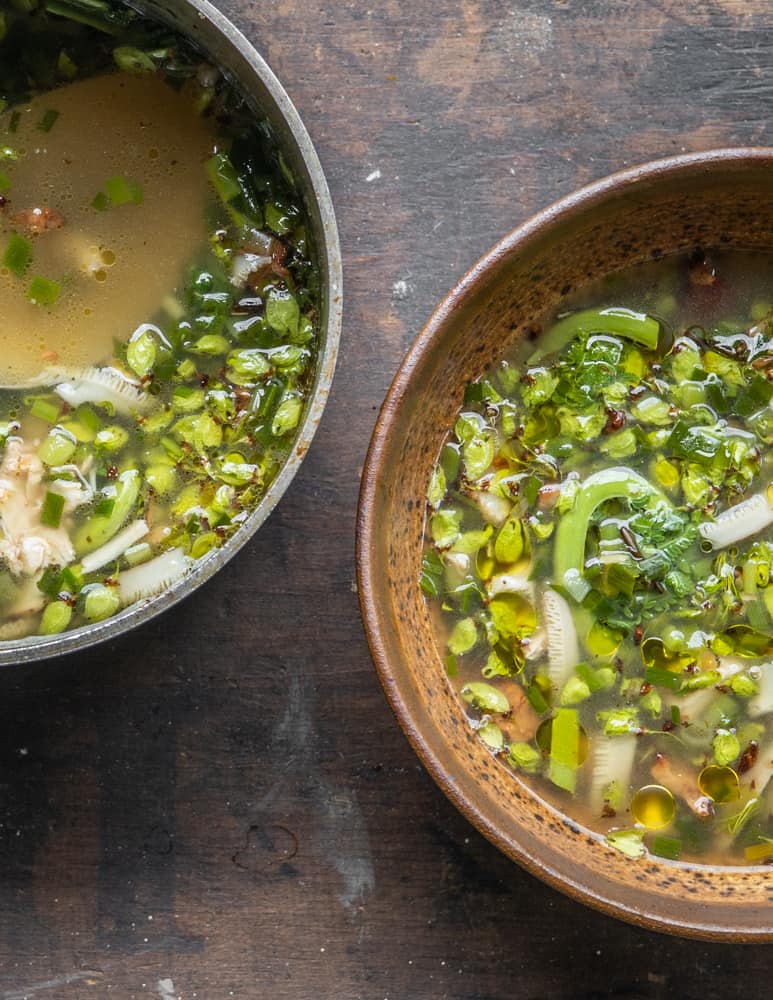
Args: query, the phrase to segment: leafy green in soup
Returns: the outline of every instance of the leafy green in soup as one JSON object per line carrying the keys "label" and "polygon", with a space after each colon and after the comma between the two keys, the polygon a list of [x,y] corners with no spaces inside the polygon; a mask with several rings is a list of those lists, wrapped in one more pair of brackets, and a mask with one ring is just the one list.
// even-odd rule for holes
{"label": "leafy green in soup", "polygon": [[0,639],[52,634],[107,619],[134,602],[157,594],[236,532],[263,496],[291,450],[313,377],[318,297],[304,208],[294,180],[265,123],[259,123],[226,78],[183,39],[124,4],[94,0],[39,4],[32,1],[0,9],[0,445]]}
{"label": "leafy green in soup", "polygon": [[482,742],[560,808],[628,855],[757,865],[773,858],[773,426],[773,316],[769,293],[773,260],[764,254],[698,252],[642,266],[585,291],[553,318],[536,344],[522,346],[466,390],[464,404],[438,458],[428,489],[427,539],[420,584],[435,610],[445,667]]}

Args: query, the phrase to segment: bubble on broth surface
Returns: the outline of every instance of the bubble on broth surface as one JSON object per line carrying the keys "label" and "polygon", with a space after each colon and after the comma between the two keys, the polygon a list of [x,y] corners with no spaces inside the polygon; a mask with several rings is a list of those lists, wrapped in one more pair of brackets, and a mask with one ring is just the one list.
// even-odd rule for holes
{"label": "bubble on broth surface", "polygon": [[[209,189],[203,165],[215,142],[209,123],[196,114],[186,92],[177,92],[156,75],[136,76],[118,73],[66,85],[15,109],[21,115],[15,135],[8,131],[9,113],[0,116],[0,135],[20,154],[18,160],[3,166],[11,181],[7,204],[0,214],[0,251],[15,230],[32,244],[32,261],[24,277],[0,269],[0,384],[10,386],[33,382],[54,357],[61,366],[80,368],[97,363],[111,356],[114,339],[127,340],[135,328],[158,309],[164,297],[181,284],[192,247],[206,244]],[[122,178],[141,187],[141,203],[111,204],[101,212],[91,204],[110,178]],[[28,299],[29,282],[37,274],[62,285],[54,308],[33,305]],[[36,208],[50,208],[62,216],[65,224],[32,235],[18,217]],[[60,113],[51,131],[42,137],[37,125],[48,108]]]}

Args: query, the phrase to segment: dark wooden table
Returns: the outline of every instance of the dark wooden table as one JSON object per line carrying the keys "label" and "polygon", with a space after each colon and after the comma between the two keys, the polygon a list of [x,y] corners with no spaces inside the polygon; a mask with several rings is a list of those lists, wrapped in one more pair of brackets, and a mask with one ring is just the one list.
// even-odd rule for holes
{"label": "dark wooden table", "polygon": [[773,11],[768,0],[609,0],[478,0],[219,2],[263,52],[294,98],[318,148],[337,204],[346,268],[346,322],[335,391],[313,448],[291,490],[254,542],[198,594],[135,634],[81,656],[4,672],[0,680],[0,997],[323,1000],[485,1000],[600,997],[759,998],[772,996],[773,946],[738,947],[686,942],[648,933],[599,915],[550,890],[505,859],[456,813],[419,766],[383,698],[363,639],[354,585],[353,528],[360,469],[376,411],[401,356],[440,296],[486,248],[530,213],[581,184],[636,161],[709,146],[773,143]]}

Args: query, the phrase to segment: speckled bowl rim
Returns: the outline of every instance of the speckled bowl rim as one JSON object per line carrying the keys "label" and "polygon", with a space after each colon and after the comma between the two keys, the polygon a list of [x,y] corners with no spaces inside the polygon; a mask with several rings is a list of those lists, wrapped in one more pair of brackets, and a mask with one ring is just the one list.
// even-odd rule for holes
{"label": "speckled bowl rim", "polygon": [[[457,809],[502,852],[538,878],[576,900],[609,915],[650,930],[705,940],[745,943],[773,941],[773,904],[769,925],[756,928],[720,925],[695,920],[666,919],[653,910],[623,904],[612,894],[598,892],[547,865],[535,852],[526,851],[516,838],[462,793],[457,783],[445,769],[435,745],[443,742],[439,734],[428,737],[422,712],[412,704],[394,674],[382,630],[388,626],[385,611],[378,599],[379,587],[372,540],[381,529],[378,514],[379,483],[386,474],[383,462],[392,450],[391,439],[400,433],[400,410],[424,370],[432,367],[432,348],[442,339],[446,322],[472,300],[491,272],[497,272],[505,260],[528,250],[560,220],[565,221],[630,190],[643,182],[711,172],[722,165],[769,166],[773,181],[773,147],[733,147],[667,157],[626,168],[568,194],[515,228],[474,264],[435,309],[405,355],[384,399],[374,429],[362,473],[356,525],[356,566],[359,605],[369,647],[381,685],[407,739],[432,778]],[[738,870],[733,866],[698,866],[707,871]]]}
{"label": "speckled bowl rim", "polygon": [[314,381],[289,456],[248,518],[221,547],[210,552],[162,593],[128,606],[109,619],[54,636],[34,636],[0,642],[0,666],[38,661],[73,652],[113,639],[135,628],[178,603],[218,572],[250,539],[270,515],[296,475],[321,421],[335,370],[342,323],[342,265],[339,238],[331,195],[316,150],[299,114],[283,86],[251,42],[209,0],[134,0],[134,6],[166,21],[202,47],[205,52],[217,46],[223,49],[226,67],[260,117],[268,117],[277,132],[277,142],[287,152],[291,149],[293,161],[303,172],[298,184],[312,219],[320,279],[322,314],[320,346],[315,363]]}

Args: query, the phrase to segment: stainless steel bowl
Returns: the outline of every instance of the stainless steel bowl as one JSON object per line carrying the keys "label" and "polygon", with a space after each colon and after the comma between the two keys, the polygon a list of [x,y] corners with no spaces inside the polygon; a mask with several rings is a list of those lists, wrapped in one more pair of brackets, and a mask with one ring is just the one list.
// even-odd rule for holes
{"label": "stainless steel bowl", "polygon": [[342,283],[340,245],[331,198],[317,153],[293,103],[263,58],[225,16],[205,0],[133,0],[131,5],[166,23],[190,39],[235,81],[260,118],[269,120],[277,142],[300,187],[312,229],[316,261],[321,279],[320,340],[312,391],[290,455],[257,507],[234,535],[222,547],[208,554],[167,590],[147,600],[131,605],[110,619],[55,636],[31,636],[24,639],[0,642],[0,664],[30,662],[74,651],[117,636],[145,622],[177,603],[217,572],[255,533],[277,504],[297,472],[315,434],[327,400],[334,371],[340,334],[342,307]]}

